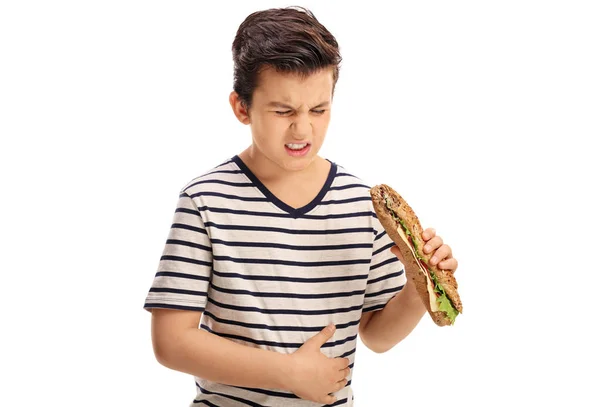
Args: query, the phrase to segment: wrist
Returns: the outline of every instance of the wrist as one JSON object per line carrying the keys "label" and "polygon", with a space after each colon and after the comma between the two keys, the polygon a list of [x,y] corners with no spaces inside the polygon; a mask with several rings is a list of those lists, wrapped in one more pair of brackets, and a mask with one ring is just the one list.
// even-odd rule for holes
{"label": "wrist", "polygon": [[403,307],[407,306],[414,307],[421,307],[425,308],[422,302],[421,296],[417,290],[416,286],[411,279],[408,279],[403,291],[404,302]]}
{"label": "wrist", "polygon": [[293,379],[296,375],[295,372],[296,368],[294,359],[291,354],[281,354],[276,354],[277,360],[276,364],[277,368],[272,371],[275,373],[273,380],[279,390],[292,391],[293,385]]}

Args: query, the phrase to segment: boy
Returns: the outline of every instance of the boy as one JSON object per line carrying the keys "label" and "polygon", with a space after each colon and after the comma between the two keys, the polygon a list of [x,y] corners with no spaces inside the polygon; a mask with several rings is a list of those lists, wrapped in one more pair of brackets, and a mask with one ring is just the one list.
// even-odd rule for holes
{"label": "boy", "polygon": [[[340,166],[317,155],[326,135],[341,58],[336,40],[308,9],[284,8],[251,13],[241,25],[233,42],[234,88],[229,101],[237,119],[251,128],[252,144],[247,150],[188,183],[181,191],[172,227],[144,308],[152,311],[152,341],[157,360],[163,365],[195,376],[197,395],[192,405],[225,406],[353,406],[351,378],[358,335],[373,352],[386,352],[411,332],[426,312],[412,284],[407,282],[399,254],[374,214],[368,187]],[[423,235],[441,267],[454,270],[458,267],[449,247],[429,228]]]}

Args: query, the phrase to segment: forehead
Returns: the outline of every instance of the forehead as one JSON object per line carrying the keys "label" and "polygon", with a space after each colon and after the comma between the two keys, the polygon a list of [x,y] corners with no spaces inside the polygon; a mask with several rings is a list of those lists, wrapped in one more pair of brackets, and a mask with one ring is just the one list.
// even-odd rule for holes
{"label": "forehead", "polygon": [[255,102],[264,103],[274,102],[272,101],[294,104],[306,104],[321,103],[325,101],[330,101],[333,88],[333,69],[324,69],[307,76],[302,76],[295,73],[284,73],[278,72],[271,68],[266,68],[259,73],[258,81],[253,98]]}

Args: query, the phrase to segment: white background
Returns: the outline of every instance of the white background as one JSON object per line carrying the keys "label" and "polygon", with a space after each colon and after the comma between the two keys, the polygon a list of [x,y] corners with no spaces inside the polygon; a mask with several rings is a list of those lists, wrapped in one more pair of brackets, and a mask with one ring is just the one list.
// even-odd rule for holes
{"label": "white background", "polygon": [[[598,244],[598,149],[593,143],[600,133],[600,15],[596,1],[453,1],[389,2],[307,1],[299,4],[309,7],[337,38],[344,59],[334,101],[333,119],[322,154],[371,183],[389,183],[414,207],[424,226],[434,226],[459,258],[458,282],[465,309],[454,327],[439,328],[426,318],[404,342],[383,355],[359,346],[353,383],[357,406],[464,406],[597,405],[598,365]],[[249,129],[235,120],[227,101],[232,85],[231,43],[239,24],[253,11],[294,2],[4,1],[0,7],[1,251],[0,304],[2,308],[0,367],[2,378],[0,406],[187,406],[195,394],[193,378],[158,365],[151,350],[150,314],[141,309],[165,242],[180,188],[193,178],[244,149],[250,141]]]}

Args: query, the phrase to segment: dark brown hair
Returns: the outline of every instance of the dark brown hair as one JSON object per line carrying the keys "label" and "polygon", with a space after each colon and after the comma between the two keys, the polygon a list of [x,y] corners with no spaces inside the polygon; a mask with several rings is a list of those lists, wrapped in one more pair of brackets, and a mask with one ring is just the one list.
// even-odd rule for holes
{"label": "dark brown hair", "polygon": [[232,45],[232,49],[234,65],[234,90],[246,108],[250,108],[252,101],[252,96],[258,84],[258,75],[265,67],[273,67],[277,72],[296,73],[302,76],[306,76],[328,67],[333,67],[333,75],[334,87],[339,75],[339,67],[342,59],[339,50],[338,44],[334,36],[319,22],[311,11],[300,7],[287,7],[270,9],[252,13],[240,25]]}

